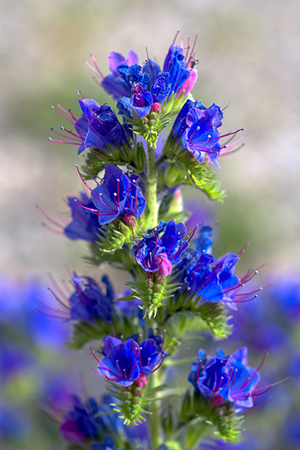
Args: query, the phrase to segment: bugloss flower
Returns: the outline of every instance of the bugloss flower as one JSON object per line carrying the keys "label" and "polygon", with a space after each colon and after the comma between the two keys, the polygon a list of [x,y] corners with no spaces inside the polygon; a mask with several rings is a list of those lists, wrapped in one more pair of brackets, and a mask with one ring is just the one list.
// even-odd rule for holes
{"label": "bugloss flower", "polygon": [[68,197],[68,205],[71,212],[72,220],[69,224],[64,227],[63,232],[69,239],[74,240],[80,239],[92,242],[96,241],[99,235],[101,235],[101,229],[99,225],[98,217],[91,210],[94,206],[92,199],[85,194],[86,193],[81,192],[79,197]]}
{"label": "bugloss flower", "polygon": [[[36,207],[46,220],[47,221],[41,224],[48,230],[56,234],[63,235],[72,240],[83,240],[94,243],[103,235],[99,223],[98,216],[93,212],[94,204],[91,198],[84,192],[80,192],[78,196],[73,195],[67,198],[68,207],[70,212],[68,213],[58,213],[59,221],[49,217],[41,207],[37,205]],[[72,219],[73,220],[69,221],[69,213]]]}
{"label": "bugloss flower", "polygon": [[189,240],[182,241],[186,234],[186,229],[183,223],[176,223],[172,221],[168,222],[169,223],[160,222],[159,226],[149,231],[137,245],[135,248],[136,259],[138,263],[146,272],[154,272],[164,277],[169,275],[172,270],[172,266],[179,262],[182,254],[188,245]]}
{"label": "bugloss flower", "polygon": [[201,102],[195,101],[187,100],[178,115],[174,123],[172,130],[173,137],[178,141],[180,141],[182,146],[188,150],[201,163],[207,156],[211,161],[215,161],[221,150],[221,145],[219,141],[220,137],[218,127],[221,126],[223,116],[222,112],[218,106],[214,104],[207,108],[203,106]]}
{"label": "bugloss flower", "polygon": [[71,395],[71,402],[72,404],[68,412],[63,415],[60,426],[60,432],[63,438],[75,445],[83,445],[89,442],[101,440],[107,434],[113,434],[118,432],[122,425],[121,421],[110,405],[114,399],[111,396],[107,395],[103,397],[102,404],[97,402],[94,398],[90,398],[84,403],[75,395]]}
{"label": "bugloss flower", "polygon": [[198,358],[192,366],[192,371],[188,379],[192,383],[196,390],[202,394],[205,398],[220,396],[225,400],[234,403],[235,408],[249,408],[253,406],[253,397],[257,391],[255,391],[256,387],[260,380],[260,376],[257,370],[247,365],[247,346],[236,351],[231,355],[225,356],[221,350],[218,349],[217,356],[212,358],[208,362],[204,349],[199,349]]}
{"label": "bugloss flower", "polygon": [[120,169],[117,166],[106,164],[104,178],[102,184],[99,184],[93,191],[86,183],[79,172],[83,182],[91,192],[91,197],[94,204],[95,208],[88,208],[83,205],[80,206],[96,214],[100,225],[106,224],[112,221],[118,217],[133,217],[131,216],[137,217],[142,215],[144,211],[146,203],[141,190],[138,186],[139,177],[136,175],[130,175],[129,177]]}
{"label": "bugloss flower", "polygon": [[256,293],[262,289],[260,288],[250,291],[244,292],[243,287],[248,282],[258,273],[254,270],[250,270],[240,278],[234,273],[235,267],[240,258],[243,250],[238,254],[229,253],[215,260],[211,253],[213,240],[211,237],[213,231],[211,227],[205,226],[200,229],[199,235],[195,243],[196,250],[187,250],[184,254],[181,262],[176,269],[176,275],[179,282],[183,284],[184,288],[188,290],[189,294],[197,297],[201,297],[202,301],[222,302],[232,309],[236,309],[236,304],[250,300],[257,297]]}
{"label": "bugloss flower", "polygon": [[111,108],[107,105],[99,106],[93,99],[79,99],[79,103],[82,111],[82,116],[78,119],[71,112],[64,109],[58,104],[58,108],[54,108],[74,126],[76,133],[61,127],[66,134],[54,132],[66,140],[49,138],[49,140],[60,143],[64,143],[79,146],[78,153],[79,155],[87,148],[91,148],[107,150],[109,146],[115,147],[125,145],[129,146],[125,129],[120,123],[117,117]]}
{"label": "bugloss flower", "polygon": [[[208,109],[200,101],[195,101],[187,100],[178,115],[172,127],[172,138],[176,144],[175,145],[179,144],[186,149],[200,162],[208,159],[218,166],[217,158],[223,149],[228,149],[235,143],[228,144],[232,139],[241,129],[225,135],[220,135],[218,128],[222,125],[223,114],[219,106],[213,103]],[[227,143],[221,145],[220,139],[229,136],[231,136]]]}
{"label": "bugloss flower", "polygon": [[[115,314],[113,306],[114,292],[112,285],[108,276],[104,275],[102,281],[106,288],[106,292],[104,293],[98,283],[92,277],[79,277],[75,272],[70,283],[73,289],[72,294],[65,293],[58,285],[51,275],[51,280],[57,292],[56,294],[51,288],[50,290],[60,305],[60,309],[47,305],[47,308],[51,313],[55,317],[73,321],[93,322],[96,320],[111,321]],[[48,314],[46,309],[43,313]]]}
{"label": "bugloss flower", "polygon": [[111,95],[116,99],[117,99],[123,96],[131,96],[131,85],[127,83],[126,77],[122,76],[125,70],[134,65],[138,65],[138,57],[133,50],[129,50],[126,60],[121,54],[115,52],[111,52],[108,59],[109,63],[109,68],[113,74],[107,76],[103,78],[101,84],[107,93]]}
{"label": "bugloss flower", "polygon": [[[186,54],[184,50],[183,45],[178,45],[173,42],[169,49],[168,53],[165,59],[163,67],[163,71],[169,73],[169,81],[171,85],[170,91],[179,94],[184,91],[187,95],[194,85],[196,81],[195,71],[192,67],[193,55],[193,48],[190,55],[189,52],[189,42]],[[187,82],[190,77],[191,77],[189,85]],[[191,83],[192,79],[194,83]]]}
{"label": "bugloss flower", "polygon": [[131,338],[124,342],[114,337],[107,336],[104,341],[104,350],[103,348],[104,359],[98,360],[98,365],[97,369],[99,374],[109,380],[124,386],[129,386],[135,383],[143,386],[146,382],[145,377],[149,375],[159,368],[165,356],[165,352],[162,350],[162,346],[159,346],[154,339],[146,339],[140,343]]}

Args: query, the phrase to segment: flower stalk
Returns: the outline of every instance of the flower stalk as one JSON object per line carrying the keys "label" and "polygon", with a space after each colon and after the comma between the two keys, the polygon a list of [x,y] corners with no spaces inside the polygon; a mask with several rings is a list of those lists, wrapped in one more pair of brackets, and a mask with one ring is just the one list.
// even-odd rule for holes
{"label": "flower stalk", "polygon": [[146,194],[148,209],[150,217],[150,227],[153,228],[157,225],[158,219],[158,215],[157,192],[157,179],[155,163],[155,148],[148,144],[148,160],[147,173],[148,177],[147,180],[147,192]]}
{"label": "flower stalk", "polygon": [[[178,356],[180,343],[205,337],[207,333],[224,338],[230,333],[228,307],[234,312],[239,304],[257,297],[258,288],[244,289],[257,273],[251,269],[240,278],[234,270],[242,254],[229,253],[216,259],[213,255],[213,229],[205,224],[189,231],[184,223],[188,216],[183,209],[181,185],[192,185],[206,194],[210,199],[219,200],[223,198],[213,166],[219,167],[217,159],[230,147],[237,132],[220,134],[223,112],[216,103],[206,108],[201,102],[190,100],[190,92],[196,80],[194,45],[176,45],[176,37],[167,54],[162,68],[149,58],[142,67],[138,63],[138,57],[131,49],[126,58],[115,52],[109,54],[110,75],[104,76],[92,55],[93,66],[88,65],[98,77],[98,84],[116,100],[120,118],[106,105],[101,106],[91,99],[79,100],[82,116],[77,119],[70,111],[60,109],[63,116],[74,126],[75,132],[67,131],[64,143],[79,146],[78,153],[87,152],[85,164],[78,173],[87,191],[68,201],[72,221],[64,226],[50,219],[60,233],[72,240],[82,239],[88,242],[92,251],[89,261],[98,266],[105,263],[127,272],[131,279],[127,284],[128,289],[116,297],[112,284],[106,275],[102,279],[106,292],[91,277],[74,275],[72,279],[73,293],[59,291],[59,295],[54,294],[61,307],[58,314],[74,324],[71,346],[77,349],[95,339],[101,340],[99,351],[90,349],[97,363],[97,374],[108,382],[114,398],[98,405],[93,399],[83,402],[74,397],[71,412],[61,415],[61,431],[65,440],[86,450],[123,449],[179,450],[185,448],[196,449],[203,435],[216,432],[225,440],[237,441],[241,430],[241,419],[235,417],[235,407],[252,408],[255,397],[267,390],[257,387],[261,375],[248,364],[246,346],[228,356],[219,349],[216,357],[207,356],[204,349],[199,349],[198,358]],[[171,378],[168,371],[192,363],[190,374],[178,398],[174,401],[176,387],[164,385]],[[164,148],[159,148],[158,134],[174,119],[173,124]],[[142,143],[134,138],[138,134],[147,144],[147,155]],[[145,421],[145,427],[141,433],[136,426]],[[105,419],[97,414],[103,410],[108,411]],[[223,145],[219,139],[230,138]],[[116,413],[122,423],[115,421]],[[89,187],[95,181],[96,187]]]}

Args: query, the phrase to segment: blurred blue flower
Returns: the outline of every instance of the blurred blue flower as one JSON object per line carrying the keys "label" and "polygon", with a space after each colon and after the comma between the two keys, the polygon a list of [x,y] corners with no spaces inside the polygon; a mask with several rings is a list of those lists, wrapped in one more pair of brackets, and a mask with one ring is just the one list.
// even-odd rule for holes
{"label": "blurred blue flower", "polygon": [[98,403],[93,397],[87,399],[85,403],[80,400],[78,396],[72,394],[71,399],[71,405],[67,411],[60,420],[60,432],[63,438],[69,442],[76,445],[81,445],[93,441],[99,440],[107,434],[112,434],[117,433],[122,424],[122,422],[114,411],[110,405],[113,400],[111,396],[107,395],[103,397],[102,403]]}
{"label": "blurred blue flower", "polygon": [[83,192],[81,192],[79,197],[68,197],[68,205],[71,212],[72,220],[68,225],[66,225],[63,231],[66,236],[71,240],[75,240],[79,239],[94,242],[96,241],[101,232],[97,215],[90,210],[93,209],[94,205],[93,201]]}
{"label": "blurred blue flower", "polygon": [[212,397],[221,396],[223,399],[234,403],[235,408],[249,408],[253,406],[253,397],[256,387],[260,380],[260,376],[257,370],[247,365],[247,346],[236,351],[231,355],[226,356],[219,348],[216,357],[211,358],[208,362],[204,349],[199,349],[198,358],[192,366],[192,371],[188,379],[192,383],[196,390],[201,393],[204,397]]}
{"label": "blurred blue flower", "polygon": [[178,281],[183,285],[183,289],[187,289],[188,293],[197,297],[201,297],[201,301],[222,302],[232,309],[236,309],[236,304],[246,302],[258,296],[256,293],[261,289],[256,289],[249,291],[243,291],[244,285],[252,279],[258,271],[250,270],[240,278],[234,273],[235,267],[241,256],[241,251],[238,255],[229,253],[215,260],[211,253],[213,240],[211,236],[213,231],[211,227],[206,226],[202,226],[199,232],[198,238],[194,240],[195,250],[189,249],[183,254],[182,260],[176,268],[176,276]]}

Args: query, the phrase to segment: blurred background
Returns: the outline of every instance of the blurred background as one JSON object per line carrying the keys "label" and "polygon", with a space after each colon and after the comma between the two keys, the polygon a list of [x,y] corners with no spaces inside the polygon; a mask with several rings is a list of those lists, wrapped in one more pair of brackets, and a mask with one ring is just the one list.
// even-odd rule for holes
{"label": "blurred background", "polygon": [[[227,194],[224,204],[211,205],[201,193],[190,190],[186,193],[187,206],[193,202],[216,229],[215,255],[220,255],[229,251],[236,252],[247,242],[251,244],[244,255],[240,270],[265,264],[263,278],[275,283],[288,278],[298,281],[300,265],[300,238],[299,207],[300,129],[298,124],[300,105],[300,29],[299,25],[300,5],[298,1],[220,0],[143,0],[86,0],[53,0],[46,2],[35,0],[0,2],[1,76],[0,147],[1,151],[0,182],[2,195],[0,201],[1,218],[0,231],[1,246],[0,263],[1,278],[5,286],[20,285],[21,292],[29,282],[49,285],[48,271],[59,279],[68,277],[66,267],[82,274],[93,274],[81,258],[87,247],[81,242],[75,243],[46,231],[41,225],[43,219],[35,207],[37,203],[52,217],[67,209],[64,199],[69,195],[71,188],[80,189],[81,183],[74,167],[78,160],[76,147],[51,143],[47,139],[52,126],[57,129],[65,122],[50,106],[59,104],[79,115],[76,88],[86,97],[113,105],[112,100],[97,86],[83,60],[93,53],[103,73],[108,74],[107,56],[111,50],[126,54],[129,49],[135,49],[142,62],[146,57],[146,47],[150,57],[161,64],[177,30],[182,37],[198,35],[195,55],[198,60],[198,81],[192,94],[207,106],[214,102],[223,107],[227,106],[222,129],[227,132],[244,126],[247,133],[244,148],[238,153],[220,160],[219,178]],[[39,450],[54,448],[48,437],[54,433],[52,428],[46,437],[39,431]],[[6,442],[7,448],[25,448],[25,444]],[[30,442],[36,442],[37,434],[31,429],[27,436]],[[50,366],[44,354],[39,369]],[[89,356],[81,364],[82,368],[91,368]],[[60,353],[55,349],[55,361],[61,366]],[[275,448],[273,444],[266,443],[264,449]],[[3,301],[10,296],[2,289]],[[12,403],[11,398],[5,393],[6,402]],[[38,399],[39,393],[35,391],[34,400]],[[295,324],[295,335],[300,334]],[[72,354],[67,356],[72,363]]]}

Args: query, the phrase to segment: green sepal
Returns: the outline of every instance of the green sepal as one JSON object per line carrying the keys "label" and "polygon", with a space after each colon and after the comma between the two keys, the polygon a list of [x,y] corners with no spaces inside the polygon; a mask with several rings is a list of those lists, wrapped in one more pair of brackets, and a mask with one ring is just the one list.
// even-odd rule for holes
{"label": "green sepal", "polygon": [[205,193],[211,200],[222,201],[225,196],[225,192],[220,189],[219,182],[215,172],[212,168],[213,166],[210,162],[204,161],[200,163],[193,155],[193,154],[181,146],[181,142],[177,143],[169,137],[164,148],[164,152],[169,160],[170,167],[167,166],[165,173],[165,182],[168,187],[176,187],[181,184],[193,185]]}
{"label": "green sepal", "polygon": [[113,409],[118,413],[120,418],[123,419],[125,425],[137,425],[145,421],[145,415],[149,412],[145,409],[147,405],[151,399],[147,394],[147,386],[142,388],[138,386],[133,383],[133,384],[125,388],[116,384],[110,384],[107,389],[110,394],[120,402],[117,404],[112,404]]}
{"label": "green sepal", "polygon": [[162,103],[161,108],[161,113],[163,117],[170,115],[178,114],[181,109],[185,103],[188,97],[185,92],[182,92],[176,99],[176,95],[173,91],[171,95],[171,96]]}
{"label": "green sepal", "polygon": [[178,290],[180,286],[178,283],[174,283],[174,278],[170,275],[167,277],[162,277],[153,272],[152,273],[146,272],[137,265],[137,273],[139,281],[126,283],[131,288],[132,292],[126,299],[140,299],[143,303],[143,308],[145,311],[145,317],[147,314],[150,319],[156,316],[158,309],[166,303],[167,299],[174,295],[174,293]]}
{"label": "green sepal", "polygon": [[136,239],[140,239],[148,228],[149,217],[145,213],[143,216],[136,218],[132,215],[130,219],[118,218],[108,224],[101,227],[101,235],[98,236],[98,240],[96,243],[100,252],[108,253],[113,252],[117,250],[122,248],[126,244],[133,244]]}
{"label": "green sepal", "polygon": [[93,179],[97,177],[99,173],[105,169],[106,164],[122,166],[126,166],[128,170],[133,170],[137,175],[144,171],[146,163],[146,155],[141,145],[137,145],[136,147],[130,147],[124,142],[122,146],[118,146],[114,147],[107,145],[108,149],[107,150],[99,149],[90,149],[86,156],[85,163],[82,169],[85,179]]}
{"label": "green sepal", "polygon": [[218,337],[223,339],[227,337],[231,334],[231,325],[227,324],[231,318],[223,304],[220,302],[201,302],[201,297],[193,296],[189,294],[188,289],[169,298],[165,307],[165,317],[159,316],[159,325],[167,329],[170,333],[174,333],[177,337],[179,332],[182,337],[187,331],[194,332],[209,329]]}
{"label": "green sepal", "polygon": [[175,427],[174,414],[174,409],[173,407],[169,405],[166,409],[162,415],[161,422],[162,429],[167,440],[171,440],[174,436]]}
{"label": "green sepal", "polygon": [[159,134],[166,125],[170,122],[170,118],[165,115],[162,115],[159,109],[156,111],[151,110],[149,114],[144,117],[140,117],[133,109],[133,118],[131,119],[125,118],[130,124],[134,133],[138,135],[143,137],[148,144],[152,147],[156,146]]}
{"label": "green sepal", "polygon": [[179,418],[178,429],[184,426],[186,430],[186,443],[185,448],[194,448],[201,438],[201,434],[212,434],[211,428],[215,427],[214,435],[221,438],[226,441],[234,442],[238,442],[241,438],[242,425],[244,420],[243,416],[235,414],[234,404],[225,400],[221,404],[213,398],[204,398],[201,393],[195,391],[192,393],[188,390],[184,396],[179,413]]}
{"label": "green sepal", "polygon": [[129,336],[137,332],[137,330],[142,331],[139,327],[138,317],[133,317],[129,318],[123,314],[118,315],[115,311],[115,315],[110,322],[103,320],[99,320],[95,319],[93,323],[81,321],[76,322],[73,328],[71,340],[67,344],[69,348],[75,349],[79,349],[81,348],[90,341],[102,339],[109,335],[115,334],[117,336]]}

